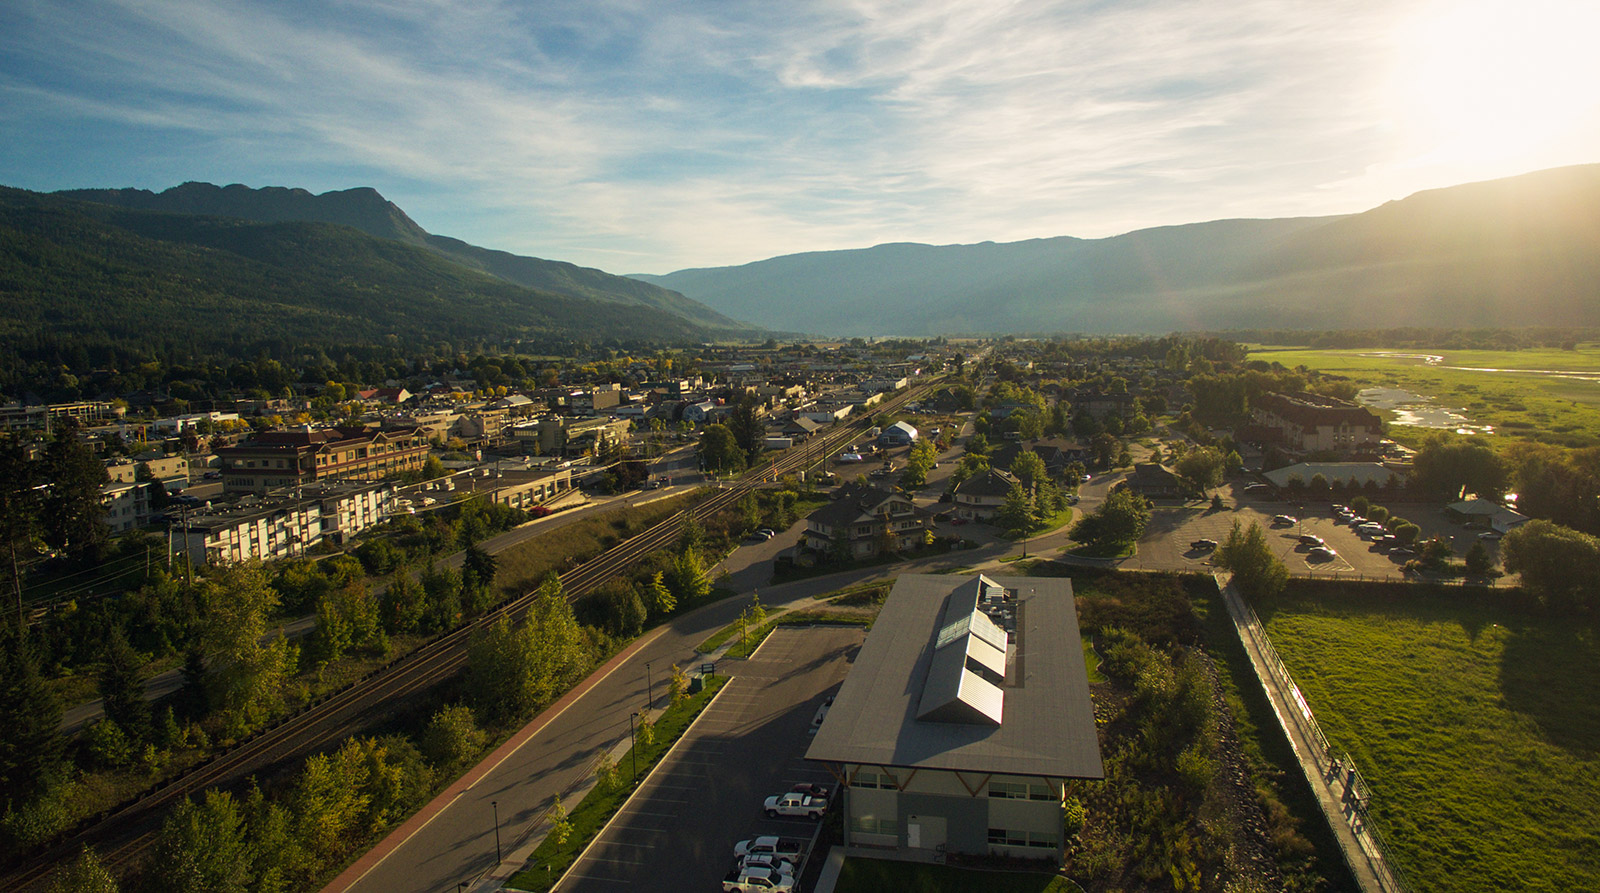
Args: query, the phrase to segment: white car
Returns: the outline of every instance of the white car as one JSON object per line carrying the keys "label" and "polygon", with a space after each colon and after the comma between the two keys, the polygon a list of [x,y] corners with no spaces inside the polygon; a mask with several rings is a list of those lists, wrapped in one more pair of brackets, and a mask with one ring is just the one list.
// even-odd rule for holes
{"label": "white car", "polygon": [[807,818],[818,821],[829,806],[826,799],[794,792],[787,793],[766,798],[763,808],[767,818],[776,818],[782,816]]}
{"label": "white car", "polygon": [[800,855],[808,845],[803,839],[766,835],[738,842],[735,847],[735,856],[740,858],[750,855],[767,855],[797,863]]}
{"label": "white car", "polygon": [[724,879],[722,886],[724,893],[766,893],[798,893],[799,888],[795,878],[790,873],[763,867],[735,865],[733,869]]}

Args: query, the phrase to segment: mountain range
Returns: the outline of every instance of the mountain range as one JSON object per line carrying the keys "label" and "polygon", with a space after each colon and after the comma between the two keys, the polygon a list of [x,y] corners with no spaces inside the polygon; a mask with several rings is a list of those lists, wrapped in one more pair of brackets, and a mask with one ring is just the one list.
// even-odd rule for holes
{"label": "mountain range", "polygon": [[228,189],[192,184],[160,194],[131,191],[75,193],[76,197],[0,188],[0,366],[22,357],[86,367],[113,355],[142,356],[158,345],[183,356],[249,358],[257,354],[375,344],[404,348],[503,343],[519,340],[570,341],[625,340],[664,344],[747,337],[758,331],[659,287],[575,266],[494,252],[426,233],[371,189],[316,197],[298,190]]}
{"label": "mountain range", "polygon": [[1017,242],[938,246],[898,242],[864,249],[793,254],[733,267],[695,269],[633,277],[677,291],[732,316],[775,329],[838,335],[907,335],[1084,332],[1158,333],[1184,330],[1445,327],[1594,326],[1600,317],[1600,165],[1582,165],[1422,192],[1359,214],[1310,218],[1226,220],[1140,230],[1106,239],[1050,238]]}
{"label": "mountain range", "polygon": [[241,219],[266,223],[315,222],[347,226],[373,236],[427,249],[463,266],[526,287],[557,295],[655,308],[711,329],[736,330],[752,328],[672,291],[634,279],[558,261],[523,256],[475,246],[451,237],[429,234],[402,210],[369,186],[316,194],[300,188],[268,187],[256,189],[237,184],[221,187],[209,183],[189,182],[158,193],[139,189],[79,189],[53,193],[60,197],[147,211]]}

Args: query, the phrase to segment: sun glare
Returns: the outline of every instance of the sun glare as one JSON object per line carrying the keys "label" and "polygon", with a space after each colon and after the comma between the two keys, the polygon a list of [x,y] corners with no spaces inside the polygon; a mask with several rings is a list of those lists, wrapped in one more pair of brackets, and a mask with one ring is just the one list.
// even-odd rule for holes
{"label": "sun glare", "polygon": [[1446,0],[1430,4],[1400,28],[1394,92],[1399,129],[1407,155],[1449,163],[1534,161],[1569,142],[1593,137],[1595,115],[1600,109],[1600,52],[1593,43],[1600,30],[1600,2],[1581,0]]}

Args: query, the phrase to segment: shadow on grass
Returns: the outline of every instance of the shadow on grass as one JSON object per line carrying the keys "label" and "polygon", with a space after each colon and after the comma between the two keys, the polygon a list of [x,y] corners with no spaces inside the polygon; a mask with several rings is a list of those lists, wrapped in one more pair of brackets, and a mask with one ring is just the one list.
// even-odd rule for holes
{"label": "shadow on grass", "polygon": [[1600,649],[1593,624],[1564,623],[1556,617],[1542,622],[1515,625],[1515,634],[1507,640],[1500,669],[1499,684],[1509,709],[1531,718],[1550,743],[1584,759],[1600,755],[1600,713],[1594,709],[1594,693],[1600,690]]}

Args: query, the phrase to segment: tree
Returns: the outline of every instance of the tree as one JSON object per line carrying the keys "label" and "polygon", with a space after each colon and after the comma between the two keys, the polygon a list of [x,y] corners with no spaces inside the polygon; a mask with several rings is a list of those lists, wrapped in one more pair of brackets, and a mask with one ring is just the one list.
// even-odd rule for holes
{"label": "tree", "polygon": [[926,485],[928,472],[932,470],[936,456],[936,452],[931,442],[924,439],[913,444],[908,454],[907,464],[901,478],[901,485],[909,489],[919,488]]}
{"label": "tree", "polygon": [[765,427],[759,414],[760,402],[754,394],[747,392],[729,413],[726,428],[732,435],[743,453],[747,464],[756,461],[764,449]]}
{"label": "tree", "polygon": [[461,574],[463,606],[469,615],[475,616],[484,612],[493,604],[493,583],[497,570],[497,559],[477,544],[473,544],[465,549]]}
{"label": "tree", "polygon": [[235,736],[260,727],[281,704],[284,686],[298,662],[298,650],[282,637],[263,647],[260,641],[265,634],[266,618],[278,602],[277,592],[270,586],[259,562],[212,566],[198,593],[201,605],[201,643],[208,656],[207,681],[209,702],[223,713],[225,728]]}
{"label": "tree", "polygon": [[47,787],[60,772],[62,758],[62,742],[58,732],[63,712],[56,697],[40,674],[33,651],[19,633],[0,634],[0,788],[21,800],[25,800]]}
{"label": "tree", "polygon": [[186,800],[172,811],[158,835],[151,863],[159,875],[160,889],[174,893],[245,893],[254,889],[251,852],[239,806],[231,794],[211,789],[205,792],[200,801]]}
{"label": "tree", "polygon": [[745,469],[747,462],[745,452],[734,435],[726,426],[719,424],[711,424],[704,427],[699,443],[699,453],[702,466],[708,471],[715,473],[735,473]]}
{"label": "tree", "polygon": [[1464,558],[1464,566],[1467,573],[1474,576],[1485,576],[1492,572],[1495,565],[1494,558],[1482,541],[1476,541],[1468,550]]}
{"label": "tree", "polygon": [[0,436],[0,539],[0,548],[4,548],[10,567],[10,587],[15,600],[16,620],[19,630],[23,624],[22,581],[20,566],[21,554],[32,551],[33,540],[39,533],[39,494],[35,487],[38,482],[37,466],[28,460],[22,445],[14,436]]}
{"label": "tree", "polygon": [[664,581],[664,572],[656,571],[644,586],[643,599],[651,617],[662,617],[671,613],[675,610],[678,601]]}
{"label": "tree", "polygon": [[1031,532],[1034,524],[1033,497],[1028,490],[1019,483],[1010,486],[1003,504],[994,514],[994,524],[1013,536],[1024,536]]}
{"label": "tree", "polygon": [[460,704],[445,706],[436,711],[424,729],[420,743],[421,752],[434,765],[444,771],[467,763],[481,751],[487,739],[486,734],[477,726],[470,708]]}
{"label": "tree", "polygon": [[1600,539],[1543,519],[1535,519],[1520,525],[1505,536],[1501,550],[1505,571],[1520,574],[1522,586],[1541,599],[1544,604],[1556,610],[1593,609],[1597,603],[1593,582],[1600,577]]}
{"label": "tree", "polygon": [[401,634],[415,632],[422,628],[426,622],[428,604],[425,592],[415,580],[408,569],[402,569],[388,585],[381,600],[380,611],[383,627],[389,634]]}
{"label": "tree", "polygon": [[704,568],[698,550],[686,549],[676,555],[667,574],[667,584],[678,604],[693,603],[707,596],[711,589],[710,581],[706,578]]}
{"label": "tree", "polygon": [[77,857],[56,869],[47,893],[118,893],[119,887],[115,877],[102,863],[92,849],[84,845]]}
{"label": "tree", "polygon": [[1047,479],[1048,474],[1044,462],[1035,451],[1027,449],[1022,449],[1012,462],[1009,470],[1027,490],[1033,491],[1039,483]]}
{"label": "tree", "polygon": [[1280,593],[1288,581],[1288,568],[1270,549],[1264,532],[1259,523],[1252,523],[1248,531],[1243,530],[1239,521],[1235,520],[1227,537],[1216,551],[1215,564],[1233,572],[1236,585],[1247,596],[1253,598],[1266,598]]}
{"label": "tree", "polygon": [[1141,496],[1124,487],[1112,491],[1096,512],[1086,517],[1073,528],[1071,535],[1073,539],[1081,543],[1107,547],[1127,546],[1135,542],[1142,536],[1150,516],[1149,502]]}
{"label": "tree", "polygon": [[115,722],[136,742],[143,742],[149,739],[151,731],[151,708],[145,694],[141,673],[143,662],[130,646],[120,628],[113,628],[106,640],[97,681],[97,686],[102,699],[104,715]]}
{"label": "tree", "polygon": [[687,698],[689,684],[687,676],[682,667],[674,664],[671,671],[669,686],[671,694],[671,703],[676,704]]}
{"label": "tree", "polygon": [[57,430],[43,457],[43,476],[48,484],[40,515],[45,542],[80,563],[89,563],[99,559],[109,538],[109,528],[104,521],[105,509],[99,488],[109,480],[106,469],[77,436],[75,423],[65,422]]}
{"label": "tree", "polygon": [[428,608],[429,628],[436,630],[446,630],[455,626],[462,612],[460,596],[462,585],[461,574],[454,569],[431,564],[420,574],[420,582]]}
{"label": "tree", "polygon": [[1509,465],[1486,441],[1479,439],[1453,440],[1443,437],[1434,437],[1427,441],[1417,452],[1414,462],[1414,480],[1427,491],[1448,496],[1470,492],[1487,499],[1499,500],[1509,484]]}

